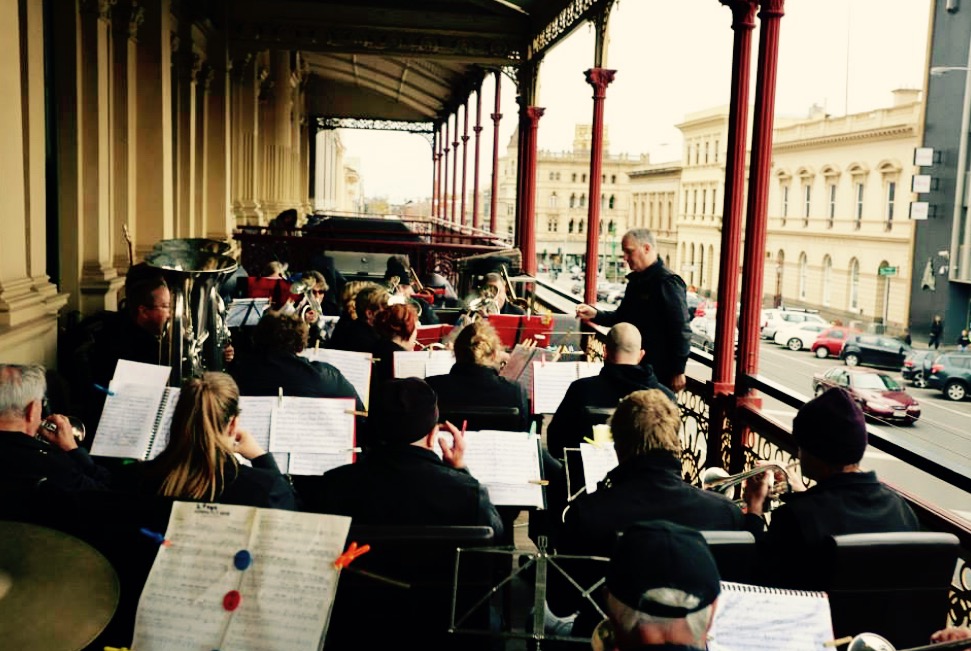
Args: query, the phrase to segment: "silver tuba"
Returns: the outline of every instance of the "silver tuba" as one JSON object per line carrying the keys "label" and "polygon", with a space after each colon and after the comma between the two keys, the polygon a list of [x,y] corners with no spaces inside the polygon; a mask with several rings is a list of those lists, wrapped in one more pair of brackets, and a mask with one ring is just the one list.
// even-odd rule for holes
{"label": "silver tuba", "polygon": [[171,383],[178,387],[186,378],[195,377],[208,370],[223,370],[223,350],[231,335],[225,323],[225,305],[218,291],[219,287],[237,268],[237,262],[226,254],[231,245],[219,241],[194,238],[189,239],[162,240],[144,259],[147,264],[160,270],[171,291],[171,320],[168,330],[168,362],[172,369]]}

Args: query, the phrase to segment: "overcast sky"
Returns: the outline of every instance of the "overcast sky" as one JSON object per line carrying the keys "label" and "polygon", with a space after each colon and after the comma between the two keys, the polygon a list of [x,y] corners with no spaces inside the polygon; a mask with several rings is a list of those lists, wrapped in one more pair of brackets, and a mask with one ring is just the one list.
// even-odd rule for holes
{"label": "overcast sky", "polygon": [[[605,114],[611,153],[650,154],[653,162],[680,158],[681,134],[675,127],[687,114],[728,103],[732,52],[731,12],[716,0],[621,0],[612,10],[606,66],[619,71],[607,92]],[[931,0],[787,0],[781,26],[776,115],[804,116],[815,102],[834,115],[865,111],[891,105],[893,88],[923,88]],[[584,25],[555,47],[547,56],[540,70],[539,105],[547,108],[539,127],[539,148],[564,152],[571,148],[575,124],[591,122],[591,91],[582,72],[593,65],[593,29]],[[408,134],[341,130],[348,156],[358,158],[367,197],[385,196],[395,203],[429,196],[431,189],[431,148],[423,137]],[[502,84],[501,156],[516,125],[515,89],[508,79]],[[487,186],[491,167],[492,128],[489,121],[482,135],[482,183]],[[483,88],[483,115],[492,111],[493,87],[490,75]],[[752,93],[753,99],[758,30],[754,29]],[[471,138],[468,187],[471,192]]]}

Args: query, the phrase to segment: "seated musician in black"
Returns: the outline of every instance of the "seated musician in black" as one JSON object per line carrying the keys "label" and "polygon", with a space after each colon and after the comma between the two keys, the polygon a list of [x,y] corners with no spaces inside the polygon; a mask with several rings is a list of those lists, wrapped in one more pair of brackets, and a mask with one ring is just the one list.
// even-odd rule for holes
{"label": "seated musician in black", "polygon": [[491,286],[495,288],[496,292],[495,302],[500,314],[505,315],[526,315],[525,310],[521,307],[512,303],[507,294],[505,282],[500,274],[495,272],[490,272],[484,277],[483,286]]}
{"label": "seated musician in black", "polygon": [[[0,364],[0,488],[13,491],[28,490],[42,485],[68,491],[107,488],[110,478],[108,472],[94,463],[83,448],[78,447],[67,418],[60,415],[52,415],[44,419],[42,414],[46,390],[45,369],[38,365]],[[45,420],[57,427],[53,432],[41,426]]]}
{"label": "seated musician in black", "polygon": [[659,389],[676,405],[676,395],[657,380],[650,366],[640,366],[644,353],[641,344],[641,336],[636,327],[628,323],[619,323],[612,327],[606,338],[606,354],[604,367],[597,376],[576,380],[571,384],[547,428],[547,443],[550,453],[557,458],[562,458],[564,447],[575,448],[585,439],[592,436],[591,422],[584,412],[586,407],[615,408],[622,398],[637,390]]}
{"label": "seated musician in black", "polygon": [[369,284],[359,290],[354,297],[354,310],[353,314],[349,312],[342,315],[328,343],[329,348],[362,352],[370,352],[379,339],[379,336],[373,327],[374,320],[378,313],[387,306],[390,295],[386,289],[376,284]]}
{"label": "seated musician in black", "polygon": [[411,267],[407,257],[402,255],[394,255],[388,258],[386,271],[384,278],[385,282],[390,284],[393,278],[398,278],[395,293],[401,295],[408,302],[413,302],[419,310],[419,321],[421,325],[438,325],[440,321],[431,304],[420,296],[416,295],[413,284]]}
{"label": "seated musician in black", "polygon": [[381,338],[375,346],[372,352],[375,361],[372,368],[371,385],[371,397],[376,394],[381,384],[388,380],[393,379],[394,359],[394,352],[406,352],[415,350],[417,331],[417,316],[412,306],[404,304],[389,305],[378,314],[375,320],[375,328]]}
{"label": "seated musician in black", "polygon": [[502,535],[502,523],[489,498],[487,489],[468,473],[464,460],[465,441],[461,431],[449,423],[445,423],[454,440],[450,446],[439,435],[439,414],[434,391],[420,378],[388,380],[371,402],[369,416],[374,446],[365,459],[326,472],[323,476],[302,484],[301,493],[308,511],[351,516],[355,524],[392,525],[477,525],[492,526],[497,537]]}
{"label": "seated musician in black", "polygon": [[[867,445],[867,433],[864,415],[859,406],[844,389],[832,388],[805,404],[798,412],[793,422],[792,433],[798,445],[802,474],[818,482],[806,491],[792,494],[781,507],[772,512],[770,527],[760,543],[759,554],[764,583],[798,589],[821,589],[820,582],[826,574],[820,546],[830,535],[918,531],[920,527],[915,514],[902,498],[880,482],[873,471],[863,471],[859,466]],[[743,493],[750,514],[762,515],[764,501],[769,489],[768,472],[746,482]]]}

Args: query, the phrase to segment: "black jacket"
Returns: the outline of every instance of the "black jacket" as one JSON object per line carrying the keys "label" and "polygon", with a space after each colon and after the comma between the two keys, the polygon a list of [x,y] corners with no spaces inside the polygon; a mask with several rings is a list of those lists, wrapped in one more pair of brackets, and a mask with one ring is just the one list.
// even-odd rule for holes
{"label": "black jacket", "polygon": [[684,280],[668,269],[659,258],[656,263],[641,271],[628,274],[628,285],[620,305],[615,311],[599,311],[593,322],[608,327],[621,322],[631,323],[640,331],[645,352],[641,365],[650,365],[662,383],[669,385],[673,377],[684,373],[689,353],[691,333],[686,298],[686,288]]}
{"label": "black jacket", "polygon": [[0,431],[0,486],[14,490],[31,489],[41,484],[67,491],[103,489],[109,487],[110,479],[109,472],[94,463],[83,448],[66,452],[20,432]]}
{"label": "black jacket", "polygon": [[377,332],[363,318],[351,320],[350,316],[342,315],[336,326],[327,346],[328,348],[361,352],[370,352],[380,338]]}
{"label": "black jacket", "polygon": [[371,395],[373,400],[377,387],[387,380],[393,379],[394,375],[394,352],[406,352],[406,349],[389,339],[380,338],[371,351],[374,361],[372,366],[371,385]]}
{"label": "black jacket", "polygon": [[547,445],[550,452],[555,458],[562,458],[564,447],[577,448],[584,438],[592,436],[592,426],[584,412],[585,407],[609,408],[616,407],[620,400],[635,391],[649,389],[661,390],[676,404],[675,394],[659,382],[650,366],[645,367],[631,364],[613,364],[607,363],[597,376],[580,379],[572,382],[548,426],[547,433]]}
{"label": "black jacket", "polygon": [[284,396],[340,398],[354,398],[359,411],[363,409],[363,404],[353,386],[336,367],[324,362],[314,361],[289,353],[255,352],[249,356],[242,357],[230,365],[229,372],[238,384],[241,396],[276,396],[282,386]]}
{"label": "black jacket", "polygon": [[[448,374],[428,377],[426,381],[438,395],[438,406],[441,411],[447,411],[462,407],[476,406],[481,407],[517,407],[519,411],[519,418],[516,431],[528,431],[530,418],[528,395],[524,387],[500,376],[495,368],[469,363],[455,363]],[[472,430],[483,429],[470,420],[468,429]]]}
{"label": "black jacket", "polygon": [[920,527],[915,514],[902,498],[880,482],[874,472],[840,473],[820,482],[805,492],[792,494],[771,516],[771,524],[760,544],[759,557],[764,581],[768,584],[791,588],[812,590],[826,587],[819,583],[826,574],[821,546],[830,536],[847,534],[919,531]]}
{"label": "black jacket", "polygon": [[335,468],[316,478],[303,478],[301,489],[306,511],[352,516],[354,524],[411,525],[482,525],[494,527],[497,539],[502,535],[502,522],[490,500],[487,489],[465,470],[456,469],[444,463],[433,451],[411,445],[398,445],[378,448],[356,463]]}
{"label": "black jacket", "polygon": [[[225,486],[217,490],[215,501],[219,503],[292,510],[297,510],[296,496],[288,480],[280,471],[272,455],[268,453],[251,460],[252,467],[241,465],[235,468],[231,464],[226,467],[227,476]],[[145,495],[158,495],[162,481],[152,476],[151,471],[157,460],[127,464],[116,474],[113,489]]]}

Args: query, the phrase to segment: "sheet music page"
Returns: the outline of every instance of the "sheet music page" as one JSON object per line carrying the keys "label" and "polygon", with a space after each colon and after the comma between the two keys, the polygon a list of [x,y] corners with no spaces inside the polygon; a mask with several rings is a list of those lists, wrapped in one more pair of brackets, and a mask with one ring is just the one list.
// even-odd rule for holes
{"label": "sheet music page", "polygon": [[[529,359],[524,369],[519,378],[518,383],[525,388],[528,394],[531,405],[535,404],[533,372],[534,372],[534,363],[543,363],[551,359],[551,353],[545,349],[533,348]],[[540,413],[534,409],[533,413]]]}
{"label": "sheet music page", "polygon": [[426,377],[426,362],[428,359],[428,353],[424,351],[395,351],[393,361],[393,374],[395,378],[402,378],[415,377],[423,379]]}
{"label": "sheet music page", "polygon": [[166,387],[161,414],[156,432],[150,448],[148,452],[148,459],[154,459],[166,448],[171,437],[171,426],[176,405],[177,405],[181,390],[177,387]]}
{"label": "sheet music page", "polygon": [[[270,452],[269,454],[272,456],[278,467],[281,473],[289,473],[290,457],[290,453],[280,452]],[[247,460],[243,459],[243,461],[246,461],[246,465],[253,465]],[[243,458],[237,454],[238,460]]]}
{"label": "sheet music page", "polygon": [[349,398],[319,398],[285,397],[282,406],[277,406],[273,411],[271,423],[270,451],[296,453],[347,453],[354,447],[355,423],[353,412],[355,408],[354,400]]}
{"label": "sheet music page", "polygon": [[586,492],[590,494],[596,491],[597,483],[603,479],[607,473],[618,465],[617,455],[612,442],[599,443],[595,445],[584,442],[580,444],[580,453],[583,469]]}
{"label": "sheet music page", "polygon": [[712,651],[777,651],[782,648],[788,651],[817,651],[824,648],[823,644],[833,639],[830,605],[824,593],[783,590],[726,582],[722,582],[722,589],[711,630],[708,648]]}
{"label": "sheet music page", "polygon": [[259,321],[265,311],[269,306],[270,298],[236,298],[227,306],[227,313],[225,317],[225,323],[227,327],[255,326]]}
{"label": "sheet music page", "polygon": [[513,381],[518,381],[521,375],[534,355],[534,347],[527,348],[521,344],[516,344],[510,354],[510,358],[503,367],[500,372],[500,376],[504,377]]}
{"label": "sheet music page", "polygon": [[312,361],[319,361],[331,364],[339,370],[354,387],[367,410],[369,402],[369,394],[372,366],[372,355],[368,353],[330,349],[306,349],[299,354]]}
{"label": "sheet music page", "polygon": [[326,454],[289,453],[289,475],[320,475],[339,466],[350,464],[354,461],[353,452]]}
{"label": "sheet music page", "polygon": [[[241,651],[289,651],[293,649],[317,649],[323,640],[336,592],[338,574],[332,563],[342,551],[349,531],[350,518],[230,505],[175,502],[165,535],[172,545],[161,546],[139,601],[132,647],[142,651],[237,649]],[[234,566],[234,555],[243,549],[251,555],[252,563],[242,571]],[[241,596],[236,610],[224,609],[224,596],[234,589]]]}
{"label": "sheet music page", "polygon": [[455,362],[454,352],[451,350],[433,350],[431,351],[421,351],[427,355],[425,362],[425,377],[448,374]]}
{"label": "sheet music page", "polygon": [[512,432],[483,430],[466,433],[465,461],[471,474],[488,487],[491,500],[495,505],[533,506],[539,508],[545,508],[542,487],[538,482],[542,479],[537,435],[524,432]]}
{"label": "sheet music page", "polygon": [[[258,444],[265,450],[269,450],[272,412],[278,401],[279,397],[263,396],[241,396],[239,402],[240,411],[238,427],[252,435]],[[286,467],[281,465],[281,469]]]}
{"label": "sheet music page", "polygon": [[578,378],[585,378],[599,375],[604,365],[602,362],[586,362],[582,361],[580,362],[574,362],[577,364]]}
{"label": "sheet music page", "polygon": [[165,386],[168,382],[171,372],[171,367],[143,363],[120,359],[117,363],[112,380],[112,384],[137,384],[157,386]]}
{"label": "sheet music page", "polygon": [[534,362],[532,366],[533,376],[533,414],[551,414],[555,413],[571,383],[578,379],[578,362],[558,362],[554,363]]}
{"label": "sheet music page", "polygon": [[107,395],[91,451],[93,455],[102,456],[145,459],[165,389],[165,385],[133,384],[117,384],[113,382],[110,387],[113,394]]}

